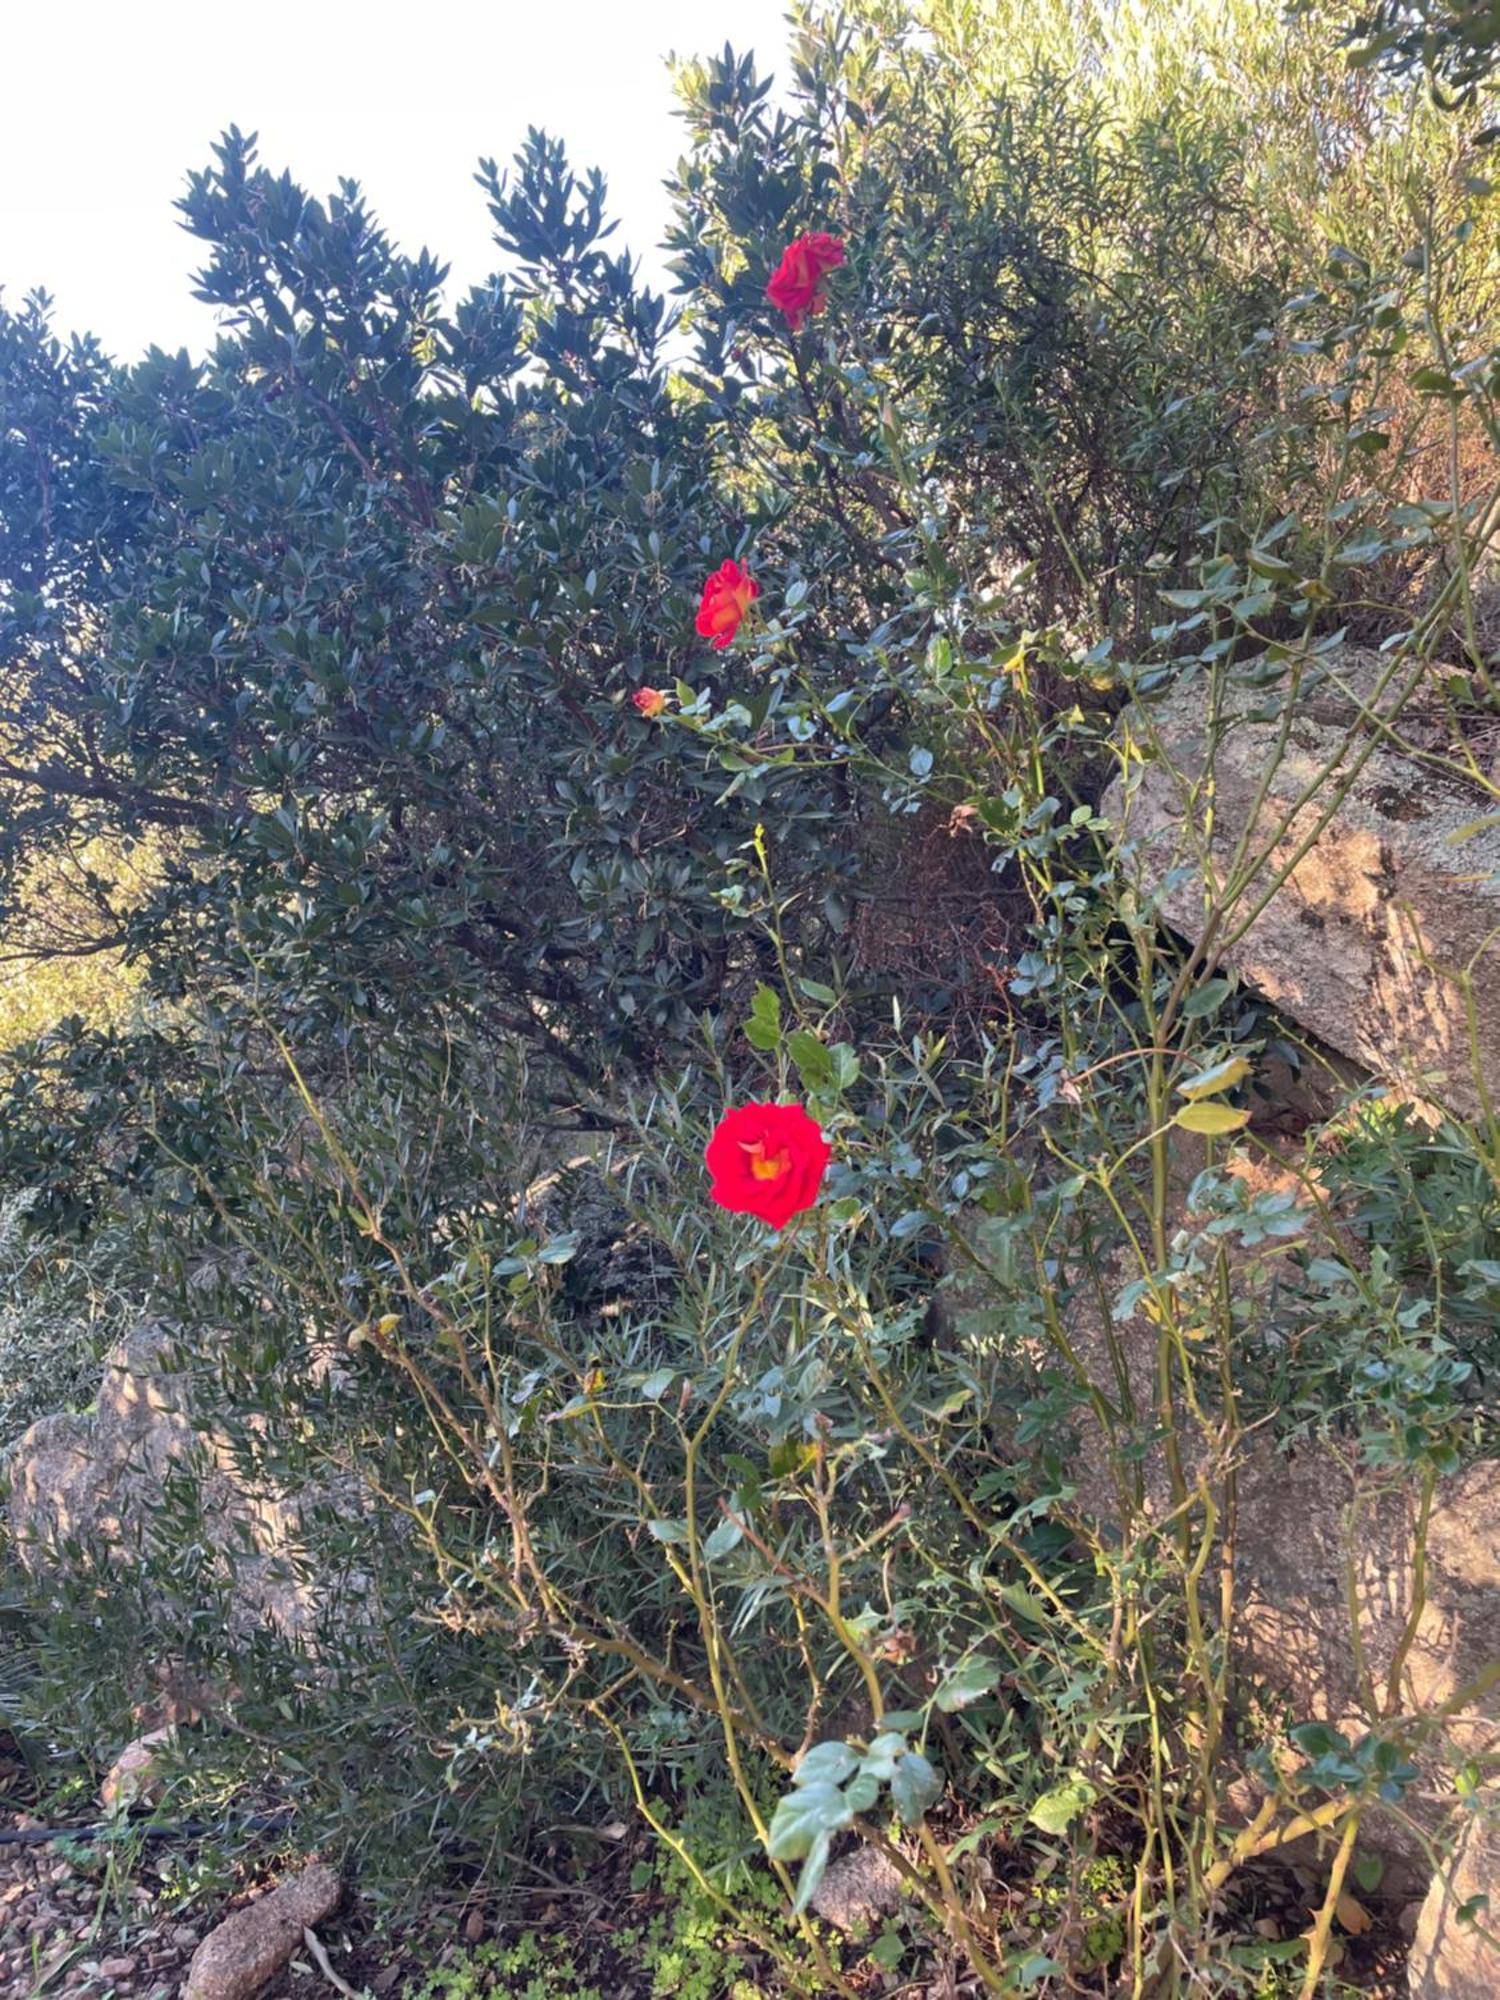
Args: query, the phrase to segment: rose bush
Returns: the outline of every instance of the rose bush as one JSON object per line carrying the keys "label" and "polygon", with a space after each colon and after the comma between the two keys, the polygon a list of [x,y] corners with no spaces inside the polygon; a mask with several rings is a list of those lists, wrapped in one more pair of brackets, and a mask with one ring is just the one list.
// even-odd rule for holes
{"label": "rose bush", "polygon": [[[146,997],[128,1021],[63,1023],[7,1065],[0,1181],[38,1187],[34,1212],[128,1231],[143,1296],[180,1327],[246,1473],[332,1496],[314,1524],[339,1605],[315,1672],[267,1634],[245,1649],[202,1578],[191,1492],[166,1491],[139,1564],[40,1620],[56,1700],[37,1738],[93,1748],[121,1727],[170,1630],[234,1709],[213,1745],[215,1783],[286,1787],[305,1835],[402,1884],[580,1826],[594,1867],[600,1810],[639,1813],[737,1926],[806,1901],[835,1838],[856,1830],[898,1854],[942,1979],[963,1954],[995,1992],[1118,1979],[1201,1994],[1257,1974],[1232,1933],[1221,1786],[1261,1718],[1231,1711],[1232,1581],[1214,1546],[1246,1442],[1332,1433],[1336,1456],[1427,1485],[1486,1432],[1465,1384],[1493,1378],[1493,1159],[1462,1135],[1343,1145],[1298,1186],[1351,1189],[1356,1210],[1304,1259],[1324,1213],[1208,1162],[1181,1209],[1180,1137],[1248,1132],[1259,1055],[1311,1061],[1226,973],[1201,978],[1118,863],[1099,806],[1120,707],[1178,673],[1210,688],[1243,669],[1270,705],[1288,653],[1372,612],[1376,531],[1434,570],[1443,687],[1485,684],[1460,504],[1412,508],[1401,483],[1464,459],[1498,383],[1475,282],[1486,212],[1444,165],[1430,191],[1463,215],[1414,260],[1387,240],[1415,129],[1308,69],[1271,8],[1193,8],[1206,53],[1185,117],[1170,6],[1129,61],[1076,10],[856,3],[809,14],[783,108],[745,57],[687,68],[672,250],[689,346],[606,240],[603,189],[536,134],[507,178],[482,168],[505,268],[456,305],[431,260],[398,257],[352,189],[315,204],[231,133],[185,203],[227,326],[209,362],[153,354],[132,370],[52,339],[40,304],[0,319],[0,857],[13,902],[48,855],[80,881],[69,951],[130,953]],[[1375,1700],[1352,1813],[1373,1820],[1437,1730]],[[817,1934],[765,1923],[754,1951],[802,1990],[857,1991]],[[1280,1825],[1361,1766],[1264,1756]],[[1381,396],[1405,369],[1419,407],[1397,452]],[[733,1823],[711,1867],[690,1818],[705,1800]],[[125,847],[152,857],[132,893],[92,858]],[[799,218],[838,216],[844,238],[793,237]],[[1383,1257],[1352,1258],[1344,1227],[1367,1228]],[[715,1204],[776,1232],[722,1227]]]}

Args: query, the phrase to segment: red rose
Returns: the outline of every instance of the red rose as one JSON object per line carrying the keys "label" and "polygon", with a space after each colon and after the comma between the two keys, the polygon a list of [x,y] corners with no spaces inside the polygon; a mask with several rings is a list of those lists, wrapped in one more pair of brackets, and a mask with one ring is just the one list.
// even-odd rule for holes
{"label": "red rose", "polygon": [[805,318],[822,311],[826,303],[827,274],[845,263],[844,241],[825,232],[816,232],[799,236],[784,251],[780,264],[766,287],[766,296],[786,317],[792,333],[799,330]]}
{"label": "red rose", "polygon": [[759,586],[733,559],[725,561],[704,583],[695,629],[702,637],[711,639],[716,650],[726,649],[732,642],[752,602],[759,594]]}
{"label": "red rose", "polygon": [[753,1102],[725,1111],[706,1147],[705,1160],[711,1175],[710,1199],[730,1211],[752,1214],[777,1229],[815,1203],[832,1150],[819,1127],[801,1105]]}
{"label": "red rose", "polygon": [[631,699],[635,707],[644,719],[654,719],[662,714],[667,706],[667,696],[660,690],[647,686],[643,686],[634,692]]}

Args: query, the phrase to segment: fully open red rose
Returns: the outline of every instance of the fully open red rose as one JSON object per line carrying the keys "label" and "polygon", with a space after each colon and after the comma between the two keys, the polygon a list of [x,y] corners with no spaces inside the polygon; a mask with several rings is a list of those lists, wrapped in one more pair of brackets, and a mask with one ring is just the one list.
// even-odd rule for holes
{"label": "fully open red rose", "polygon": [[842,240],[824,231],[801,235],[788,246],[766,289],[767,297],[786,317],[791,331],[798,331],[806,317],[817,314],[826,305],[827,274],[845,263],[845,247]]}
{"label": "fully open red rose", "polygon": [[631,698],[634,706],[643,717],[649,720],[659,717],[665,710],[668,704],[667,696],[660,690],[647,686],[643,686],[635,691]]}
{"label": "fully open red rose", "polygon": [[726,1110],[704,1150],[711,1177],[710,1198],[723,1208],[755,1216],[780,1230],[792,1216],[814,1205],[832,1151],[820,1128],[801,1105],[753,1102]]}
{"label": "fully open red rose", "polygon": [[716,650],[724,650],[731,644],[752,602],[759,594],[759,586],[733,559],[725,561],[704,583],[695,629],[702,637],[711,639]]}

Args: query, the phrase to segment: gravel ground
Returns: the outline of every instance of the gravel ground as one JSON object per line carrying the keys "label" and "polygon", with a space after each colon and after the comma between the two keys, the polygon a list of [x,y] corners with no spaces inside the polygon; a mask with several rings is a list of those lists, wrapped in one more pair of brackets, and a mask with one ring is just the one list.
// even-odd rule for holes
{"label": "gravel ground", "polygon": [[203,1931],[196,1923],[163,1921],[154,1909],[151,1891],[141,1886],[126,1887],[117,1899],[48,1846],[0,1845],[0,2000],[28,2000],[48,1994],[114,1995],[126,2000],[173,2000]]}

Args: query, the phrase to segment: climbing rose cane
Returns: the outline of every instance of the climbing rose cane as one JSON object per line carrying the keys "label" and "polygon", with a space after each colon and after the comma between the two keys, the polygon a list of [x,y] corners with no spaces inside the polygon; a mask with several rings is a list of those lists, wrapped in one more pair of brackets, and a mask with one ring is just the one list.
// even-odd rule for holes
{"label": "climbing rose cane", "polygon": [[845,262],[845,247],[842,240],[824,231],[801,235],[786,247],[779,265],[766,287],[766,296],[784,314],[793,333],[799,331],[805,318],[821,312],[827,303],[827,275]]}
{"label": "climbing rose cane", "polygon": [[647,686],[643,686],[634,692],[631,698],[634,706],[643,717],[649,720],[659,717],[667,708],[667,696],[660,690]]}
{"label": "climbing rose cane", "polygon": [[726,1110],[704,1150],[711,1177],[710,1198],[725,1209],[755,1216],[780,1230],[792,1216],[814,1205],[832,1150],[818,1125],[801,1105],[753,1102]]}
{"label": "climbing rose cane", "polygon": [[704,583],[695,629],[702,637],[711,639],[716,650],[724,650],[731,644],[752,602],[759,594],[759,586],[733,559],[725,561]]}

